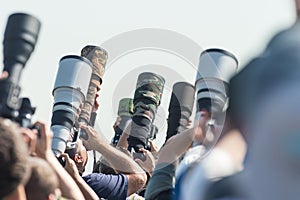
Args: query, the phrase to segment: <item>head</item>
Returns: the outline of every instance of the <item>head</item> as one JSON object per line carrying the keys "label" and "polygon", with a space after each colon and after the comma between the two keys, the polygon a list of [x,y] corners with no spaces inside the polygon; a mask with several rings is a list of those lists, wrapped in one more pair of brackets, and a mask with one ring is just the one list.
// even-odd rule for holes
{"label": "head", "polygon": [[47,162],[42,159],[33,157],[29,158],[29,162],[31,169],[31,175],[25,187],[27,199],[34,200],[52,200],[57,199],[60,195],[61,193],[59,187],[59,182],[57,177],[54,171],[49,165]]}
{"label": "head", "polygon": [[[0,179],[0,199],[5,199],[11,195],[25,195],[24,191],[24,186],[28,179],[30,172],[30,168],[27,161],[29,156],[27,146],[22,137],[20,128],[14,123],[7,119],[0,118]],[[16,194],[16,190],[17,191],[23,192],[24,194]]]}
{"label": "head", "polygon": [[297,18],[299,18],[300,16],[300,0],[295,0],[296,10]]}
{"label": "head", "polygon": [[74,160],[74,161],[76,165],[80,175],[82,175],[85,170],[85,166],[86,166],[88,160],[88,156],[87,151],[83,144],[81,140],[77,140],[79,141],[76,144],[76,148],[67,150],[66,151],[71,159]]}

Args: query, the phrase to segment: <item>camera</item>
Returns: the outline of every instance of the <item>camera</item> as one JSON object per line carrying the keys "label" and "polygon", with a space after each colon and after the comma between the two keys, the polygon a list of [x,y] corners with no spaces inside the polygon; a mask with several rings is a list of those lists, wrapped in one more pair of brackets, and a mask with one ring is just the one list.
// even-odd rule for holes
{"label": "camera", "polygon": [[135,152],[139,152],[139,149],[146,148],[149,135],[151,131],[151,127],[155,117],[157,109],[160,104],[164,86],[165,82],[164,78],[157,74],[150,72],[144,72],[139,75],[138,78],[133,102],[134,106],[134,110],[132,119],[131,130],[130,134],[128,138],[128,150],[131,152],[133,148]]}
{"label": "camera", "polygon": [[189,83],[185,82],[178,82],[173,85],[172,93],[169,106],[168,125],[166,141],[171,137],[187,129],[188,122],[193,110],[195,95],[195,89],[193,85]]}
{"label": "camera", "polygon": [[[96,95],[103,81],[103,77],[108,56],[107,52],[102,48],[97,46],[91,45],[86,45],[81,51],[81,56],[87,58],[92,64],[92,74],[89,85],[88,91],[78,120],[80,124],[81,123],[88,125],[94,126],[94,125],[96,118],[96,113],[93,113],[94,104]],[[85,131],[80,131],[80,136],[86,139],[87,139],[87,135],[83,132]]]}
{"label": "camera", "polygon": [[76,118],[79,114],[81,104],[85,101],[88,88],[89,84],[92,74],[92,69],[93,65],[89,60],[83,57],[75,55],[68,55],[61,58],[54,86],[53,93],[54,99],[53,112],[51,122],[51,129],[53,133],[52,148],[53,152],[57,157],[65,151],[68,145],[74,145],[78,139],[78,135],[74,129],[76,121]]}
{"label": "camera", "polygon": [[3,45],[4,61],[4,66],[3,71],[7,71],[9,75],[6,79],[0,81],[0,116],[3,117],[8,118],[18,123],[22,126],[28,128],[32,128],[31,118],[35,111],[35,108],[32,107],[29,99],[27,98],[20,99],[19,97],[21,90],[19,83],[20,78],[25,65],[34,49],[37,41],[41,25],[40,21],[36,18],[30,15],[23,13],[16,13],[9,16],[6,27],[4,35]]}
{"label": "camera", "polygon": [[115,134],[112,140],[112,144],[115,145],[117,145],[120,138],[123,132],[130,122],[132,118],[133,112],[133,99],[131,98],[123,98],[119,101],[118,112],[118,116],[122,117],[121,118],[120,124],[115,128]]}
{"label": "camera", "polygon": [[[222,127],[225,121],[225,116],[228,105],[229,100],[228,95],[228,87],[230,78],[236,73],[238,65],[238,61],[236,57],[231,53],[225,50],[221,49],[208,49],[202,52],[200,56],[200,59],[196,81],[197,103],[197,112],[200,112],[201,110],[205,110],[211,113],[211,119],[207,123],[207,128],[215,126]],[[211,134],[213,141],[214,136]],[[213,133],[210,130],[209,133]]]}

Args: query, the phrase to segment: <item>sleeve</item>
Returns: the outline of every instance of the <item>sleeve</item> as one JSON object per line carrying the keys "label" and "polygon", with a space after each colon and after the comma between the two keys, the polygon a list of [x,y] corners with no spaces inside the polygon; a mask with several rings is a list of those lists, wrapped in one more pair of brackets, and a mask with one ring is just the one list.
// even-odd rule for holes
{"label": "sleeve", "polygon": [[83,178],[88,185],[93,189],[98,196],[99,198],[103,198],[111,200],[125,200],[127,195],[128,185],[128,181],[127,177],[123,174],[113,175],[109,175],[98,173],[93,173],[88,175],[83,177]]}
{"label": "sleeve", "polygon": [[164,199],[171,199],[173,190],[173,179],[175,175],[175,166],[171,164],[163,163],[159,163],[156,167],[150,180],[147,186],[146,192],[145,195],[145,199],[149,200],[154,199],[160,196],[164,195],[165,198],[161,198]]}

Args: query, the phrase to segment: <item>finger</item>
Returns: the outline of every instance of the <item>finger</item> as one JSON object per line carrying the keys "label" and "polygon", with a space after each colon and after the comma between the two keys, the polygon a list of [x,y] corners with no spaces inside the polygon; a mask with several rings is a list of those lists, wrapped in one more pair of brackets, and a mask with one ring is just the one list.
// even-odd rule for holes
{"label": "finger", "polygon": [[144,155],[148,156],[149,158],[151,154],[152,153],[147,150],[143,148],[142,148],[140,149],[139,150],[144,153]]}
{"label": "finger", "polygon": [[65,158],[66,163],[69,165],[70,165],[70,160],[71,160],[68,154],[66,153],[62,153],[60,156],[60,157]]}
{"label": "finger", "polygon": [[158,148],[156,144],[151,140],[148,140],[151,148],[151,150],[157,150]]}
{"label": "finger", "polygon": [[140,148],[139,151],[145,153],[146,153],[147,150],[143,148]]}
{"label": "finger", "polygon": [[90,132],[91,128],[91,127],[82,123],[78,125],[80,126],[79,127],[82,129],[83,129],[87,131],[88,129]]}
{"label": "finger", "polygon": [[61,156],[62,157],[69,159],[70,158],[68,154],[66,153],[62,153]]}
{"label": "finger", "polygon": [[8,78],[8,74],[9,75],[7,71],[3,71],[0,75],[0,80]]}
{"label": "finger", "polygon": [[39,127],[39,131],[41,135],[41,138],[44,138],[42,139],[46,138],[46,132],[47,134],[46,127],[45,123],[41,122],[42,121],[37,121],[34,125],[35,127]]}
{"label": "finger", "polygon": [[85,131],[88,136],[95,136],[97,133],[92,127],[87,125],[81,124],[78,126]]}

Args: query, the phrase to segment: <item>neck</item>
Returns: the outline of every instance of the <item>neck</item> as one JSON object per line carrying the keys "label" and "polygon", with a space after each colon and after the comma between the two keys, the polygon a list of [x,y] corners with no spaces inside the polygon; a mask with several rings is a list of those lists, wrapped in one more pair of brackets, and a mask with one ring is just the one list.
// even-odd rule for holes
{"label": "neck", "polygon": [[6,196],[3,200],[26,200],[26,195],[25,190],[23,185],[19,185],[10,195]]}

